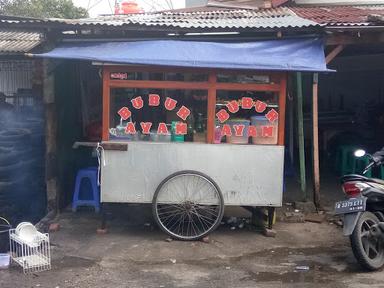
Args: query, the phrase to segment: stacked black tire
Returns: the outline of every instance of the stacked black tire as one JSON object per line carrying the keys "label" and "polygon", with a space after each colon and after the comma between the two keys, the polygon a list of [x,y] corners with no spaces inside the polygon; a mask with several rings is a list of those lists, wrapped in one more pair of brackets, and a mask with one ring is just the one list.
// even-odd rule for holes
{"label": "stacked black tire", "polygon": [[22,221],[36,222],[45,214],[46,196],[44,182],[44,128],[43,121],[39,119],[23,119],[22,123],[16,122],[6,125],[1,125],[0,132],[0,215],[8,219],[14,225]]}

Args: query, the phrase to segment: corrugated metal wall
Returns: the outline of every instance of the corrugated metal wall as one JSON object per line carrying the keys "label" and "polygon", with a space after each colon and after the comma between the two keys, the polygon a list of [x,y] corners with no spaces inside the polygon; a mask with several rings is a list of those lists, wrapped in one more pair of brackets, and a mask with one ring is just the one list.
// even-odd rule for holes
{"label": "corrugated metal wall", "polygon": [[14,106],[0,104],[0,215],[6,218],[15,226],[22,221],[29,221],[34,223],[40,220],[46,213],[45,155],[45,120],[44,107],[41,100],[41,89],[42,75],[40,71],[39,60],[13,60],[0,60],[0,92],[4,92],[7,96],[7,101]]}
{"label": "corrugated metal wall", "polygon": [[34,63],[33,65],[33,60],[16,60],[6,61],[0,60],[0,92],[4,93],[8,96],[12,96],[20,88],[28,89],[32,88],[32,78]]}

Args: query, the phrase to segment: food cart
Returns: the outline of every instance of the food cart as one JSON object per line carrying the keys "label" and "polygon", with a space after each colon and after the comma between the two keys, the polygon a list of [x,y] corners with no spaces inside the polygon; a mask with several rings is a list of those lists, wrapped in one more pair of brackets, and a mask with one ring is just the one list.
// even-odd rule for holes
{"label": "food cart", "polygon": [[284,170],[284,138],[287,72],[292,70],[309,71],[325,70],[324,54],[321,39],[299,39],[293,40],[277,40],[243,43],[222,43],[187,41],[147,41],[108,43],[66,44],[47,53],[44,57],[91,60],[97,65],[101,65],[103,86],[103,151],[101,155],[101,203],[152,203],[153,216],[161,229],[172,237],[185,240],[194,240],[204,237],[220,224],[226,205],[240,206],[277,207],[282,205]]}

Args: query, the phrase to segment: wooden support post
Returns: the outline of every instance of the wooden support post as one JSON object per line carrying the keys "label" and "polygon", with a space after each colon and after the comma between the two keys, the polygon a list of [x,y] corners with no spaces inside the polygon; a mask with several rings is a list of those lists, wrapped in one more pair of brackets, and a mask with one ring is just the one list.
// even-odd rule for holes
{"label": "wooden support post", "polygon": [[47,193],[47,210],[57,212],[59,207],[57,168],[57,115],[55,99],[54,79],[54,75],[51,70],[52,62],[49,60],[43,60],[43,99],[45,110],[45,143],[46,147],[45,158],[45,178]]}
{"label": "wooden support post", "polygon": [[110,88],[111,90],[110,83],[110,71],[108,67],[104,66],[103,69],[103,79],[102,83],[103,85],[102,89],[103,93],[102,98],[103,109],[102,114],[102,140],[105,141],[109,140],[110,117]]}
{"label": "wooden support post", "polygon": [[342,50],[343,52],[344,46],[345,45],[337,45],[326,57],[326,64],[330,63]]}
{"label": "wooden support post", "polygon": [[285,138],[285,133],[284,135],[285,129],[285,110],[286,104],[287,78],[287,74],[284,73],[281,78],[280,81],[279,102],[279,106],[278,131],[278,145],[284,146]]}
{"label": "wooden support post", "polygon": [[296,74],[297,108],[297,122],[298,136],[299,156],[300,180],[302,195],[302,201],[307,201],[306,186],[306,181],[305,158],[305,150],[304,139],[303,116],[303,104],[302,81],[302,76],[301,72],[297,72]]}
{"label": "wooden support post", "polygon": [[312,110],[313,117],[313,153],[313,174],[314,194],[314,203],[318,208],[320,205],[320,177],[319,162],[319,158],[318,125],[318,74],[314,72],[313,79],[313,95],[312,99],[313,103],[313,112]]}
{"label": "wooden support post", "polygon": [[216,100],[216,75],[214,72],[210,72],[208,82],[209,82],[208,95],[208,101],[207,116],[208,120],[207,121],[207,143],[214,143],[215,118]]}

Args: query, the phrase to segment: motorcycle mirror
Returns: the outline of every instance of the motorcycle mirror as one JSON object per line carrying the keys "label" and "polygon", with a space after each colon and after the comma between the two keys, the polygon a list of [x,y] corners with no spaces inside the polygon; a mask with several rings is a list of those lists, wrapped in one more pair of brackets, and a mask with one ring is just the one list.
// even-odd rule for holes
{"label": "motorcycle mirror", "polygon": [[354,156],[359,158],[362,157],[366,155],[366,151],[361,149],[359,149],[354,152]]}

